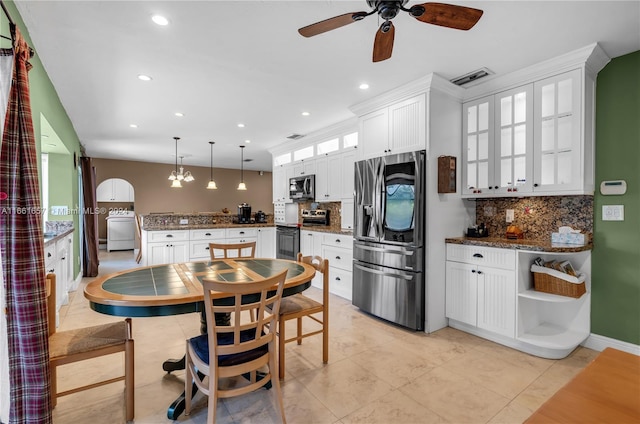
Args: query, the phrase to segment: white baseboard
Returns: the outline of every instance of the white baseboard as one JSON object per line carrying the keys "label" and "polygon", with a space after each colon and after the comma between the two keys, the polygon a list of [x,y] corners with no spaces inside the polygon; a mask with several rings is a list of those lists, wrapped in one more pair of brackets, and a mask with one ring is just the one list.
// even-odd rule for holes
{"label": "white baseboard", "polygon": [[623,351],[640,356],[640,345],[637,345],[630,343],[607,337],[595,334],[591,334],[587,339],[582,345],[588,348],[598,351],[602,351],[608,347]]}
{"label": "white baseboard", "polygon": [[76,291],[79,286],[80,283],[82,278],[82,273],[80,272],[74,280],[70,287],[69,286],[69,291]]}

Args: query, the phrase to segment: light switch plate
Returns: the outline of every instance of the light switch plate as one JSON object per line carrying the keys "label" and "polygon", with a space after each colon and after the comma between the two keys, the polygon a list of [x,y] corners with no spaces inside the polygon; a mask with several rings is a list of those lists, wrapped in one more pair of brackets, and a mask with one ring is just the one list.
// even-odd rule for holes
{"label": "light switch plate", "polygon": [[506,212],[506,222],[508,223],[512,223],[514,219],[514,210],[512,209],[507,209]]}
{"label": "light switch plate", "polygon": [[624,205],[602,205],[602,217],[603,221],[624,221]]}

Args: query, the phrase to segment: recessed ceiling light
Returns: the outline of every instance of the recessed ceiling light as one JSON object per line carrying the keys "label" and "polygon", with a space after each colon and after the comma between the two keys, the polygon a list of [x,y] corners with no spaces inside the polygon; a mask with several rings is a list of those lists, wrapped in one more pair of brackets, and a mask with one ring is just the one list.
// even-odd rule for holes
{"label": "recessed ceiling light", "polygon": [[245,144],[246,142],[247,144],[251,142],[251,140],[247,140],[249,139],[245,140]]}
{"label": "recessed ceiling light", "polygon": [[309,116],[310,114],[310,112],[305,111],[301,113],[303,117],[304,116]]}
{"label": "recessed ceiling light", "polygon": [[151,18],[153,22],[160,26],[165,26],[169,24],[169,23],[168,19],[163,16],[159,15],[155,15]]}
{"label": "recessed ceiling light", "polygon": [[175,116],[179,117],[183,117],[184,115],[184,114],[180,112],[176,112],[175,115]]}
{"label": "recessed ceiling light", "polygon": [[138,128],[138,125],[136,124],[130,124],[129,126],[132,128]]}
{"label": "recessed ceiling light", "polygon": [[143,74],[139,74],[141,75],[138,75],[138,79],[142,80],[143,81],[151,81],[152,79],[151,77]]}
{"label": "recessed ceiling light", "polygon": [[244,128],[245,126],[246,125],[242,123],[238,123],[237,126],[240,128]]}
{"label": "recessed ceiling light", "polygon": [[363,83],[359,85],[359,87],[361,90],[365,90],[369,88],[369,85],[367,83]]}

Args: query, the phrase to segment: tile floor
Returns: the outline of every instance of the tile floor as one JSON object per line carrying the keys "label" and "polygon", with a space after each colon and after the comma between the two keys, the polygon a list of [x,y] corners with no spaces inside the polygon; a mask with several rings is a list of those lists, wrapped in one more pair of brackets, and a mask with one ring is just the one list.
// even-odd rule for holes
{"label": "tile floor", "polygon": [[[301,346],[288,343],[286,377],[282,385],[286,416],[289,423],[404,423],[520,423],[594,358],[598,352],[580,347],[564,360],[547,360],[528,355],[447,327],[429,335],[404,330],[365,315],[343,298],[332,296],[330,306],[330,360],[326,366],[321,363],[321,337],[308,338]],[[134,319],[136,424],[171,423],[166,416],[167,407],[184,390],[183,371],[168,374],[162,371],[162,362],[168,358],[180,358],[184,353],[185,339],[199,334],[199,313],[174,316]],[[61,398],[54,412],[54,424],[76,423],[111,424],[124,422],[123,383],[117,383]],[[217,419],[219,423],[265,423],[278,422],[270,391],[262,389],[247,396],[220,401]],[[60,310],[60,329],[68,329],[121,319],[91,311],[81,289],[90,279],[84,279],[78,291],[71,294],[69,303]],[[63,390],[78,381],[90,381],[94,376],[118,372],[123,364],[121,355],[95,360],[86,366],[75,364],[60,367],[58,389]],[[136,266],[132,252],[100,252],[100,275]],[[190,416],[180,415],[177,423],[206,423],[206,398],[198,393],[195,409]],[[318,296],[320,292],[312,288],[306,292]]]}

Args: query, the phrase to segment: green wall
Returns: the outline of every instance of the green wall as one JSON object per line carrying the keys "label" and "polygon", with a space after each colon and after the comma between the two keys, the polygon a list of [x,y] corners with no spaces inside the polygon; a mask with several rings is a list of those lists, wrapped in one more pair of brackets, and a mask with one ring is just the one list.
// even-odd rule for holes
{"label": "green wall", "polygon": [[[640,106],[640,51],[613,59],[598,75],[596,102],[596,182],[598,187],[603,180],[627,180],[627,193],[619,196],[604,196],[597,190],[594,201],[594,249],[592,253],[592,300],[591,329],[592,333],[640,345]],[[624,205],[624,221],[602,221],[602,205]]]}
{"label": "green wall", "polygon": [[[49,175],[50,181],[49,193],[50,205],[41,205],[48,208],[52,205],[67,205],[71,208],[75,207],[79,195],[77,170],[73,168],[73,152],[80,156],[80,142],[71,122],[38,56],[37,47],[30,38],[28,31],[17,10],[13,1],[5,1],[8,11],[25,39],[35,51],[35,56],[29,61],[33,66],[29,73],[31,105],[36,143],[39,156],[41,150],[39,141],[41,137],[40,114],[44,115],[53,129],[65,145],[71,155],[50,155]],[[49,220],[73,220],[75,229],[74,236],[74,278],[79,272],[79,235],[79,214],[65,216],[50,216]],[[8,28],[3,25],[2,35],[9,35]]]}

